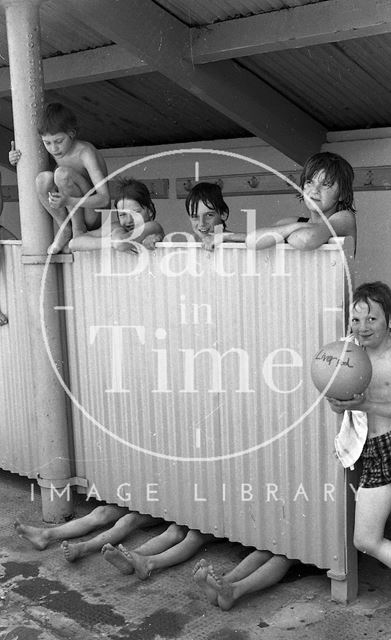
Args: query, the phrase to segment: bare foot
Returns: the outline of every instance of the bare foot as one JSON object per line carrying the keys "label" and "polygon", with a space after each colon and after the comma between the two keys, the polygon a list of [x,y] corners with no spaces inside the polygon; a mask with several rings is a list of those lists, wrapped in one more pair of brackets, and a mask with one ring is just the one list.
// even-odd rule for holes
{"label": "bare foot", "polygon": [[64,554],[65,559],[69,562],[73,562],[83,557],[87,554],[84,548],[84,543],[75,543],[71,544],[65,539],[61,544],[61,548]]}
{"label": "bare foot", "polygon": [[234,588],[232,584],[226,581],[220,576],[219,576],[212,568],[208,570],[207,582],[211,588],[213,588],[217,593],[217,604],[223,611],[227,611],[232,608],[235,601],[234,592]]}
{"label": "bare foot", "polygon": [[14,523],[14,525],[17,535],[21,538],[28,540],[36,549],[40,550],[44,550],[48,545],[49,540],[47,533],[47,529],[21,524],[17,519]]}
{"label": "bare foot", "polygon": [[[53,243],[48,247],[47,252],[48,255],[52,255],[57,254],[64,251],[64,249],[68,244],[72,237],[71,227],[68,224],[62,232],[58,232]],[[69,252],[69,247],[67,251],[66,248],[65,252]]]}
{"label": "bare foot", "polygon": [[198,562],[197,562],[193,569],[193,577],[198,586],[203,590],[206,595],[209,602],[214,605],[218,605],[218,594],[214,588],[207,583],[208,569],[212,570],[212,565],[208,566],[208,565],[205,559],[202,559]]}
{"label": "bare foot", "polygon": [[0,326],[6,325],[8,323],[8,319],[6,315],[0,311]]}
{"label": "bare foot", "polygon": [[54,255],[60,253],[62,249],[62,245],[57,243],[58,242],[54,242],[48,247],[47,252],[47,254],[50,255]]}
{"label": "bare foot", "polygon": [[118,548],[123,555],[130,561],[130,553],[120,542],[118,545]]}
{"label": "bare foot", "polygon": [[139,554],[135,552],[129,552],[129,557],[134,567],[135,572],[138,578],[144,580],[150,577],[153,568],[151,565],[151,561],[149,556],[144,556]]}
{"label": "bare foot", "polygon": [[126,555],[119,549],[115,547],[109,543],[106,543],[102,548],[101,552],[105,560],[106,560],[117,568],[121,573],[126,574],[130,574],[134,573],[134,568],[127,554]]}

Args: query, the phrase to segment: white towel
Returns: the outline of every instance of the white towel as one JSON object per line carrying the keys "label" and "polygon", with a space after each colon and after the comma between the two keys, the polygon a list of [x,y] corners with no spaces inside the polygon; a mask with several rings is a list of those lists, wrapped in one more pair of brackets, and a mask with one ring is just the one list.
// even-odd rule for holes
{"label": "white towel", "polygon": [[[359,459],[366,441],[368,432],[368,428],[367,413],[357,410],[349,411],[344,412],[340,430],[335,439],[335,451],[338,459],[344,467],[354,469],[354,463]],[[353,334],[340,339],[360,345],[358,341]]]}
{"label": "white towel", "polygon": [[352,411],[345,411],[340,430],[335,439],[335,450],[339,460],[345,468],[349,467],[354,469],[354,463],[359,459],[366,441],[368,432],[368,428],[367,413],[361,411],[356,410]]}

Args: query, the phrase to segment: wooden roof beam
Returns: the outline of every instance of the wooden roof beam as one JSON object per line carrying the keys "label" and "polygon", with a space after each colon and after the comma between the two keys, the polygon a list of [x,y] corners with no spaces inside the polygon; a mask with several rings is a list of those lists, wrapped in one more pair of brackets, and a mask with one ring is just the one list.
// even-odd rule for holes
{"label": "wooden roof beam", "polygon": [[315,4],[309,4],[238,19],[222,22],[202,28],[192,28],[191,60],[197,64],[254,55],[275,51],[305,47],[387,33],[391,32],[391,3],[386,0],[325,0]]}
{"label": "wooden roof beam", "polygon": [[[61,87],[96,82],[109,79],[149,72],[151,67],[128,51],[117,45],[110,45],[95,49],[43,59],[43,69],[45,85],[45,89],[56,89]],[[5,67],[0,69],[0,98],[11,94],[10,84],[9,69]]]}
{"label": "wooden roof beam", "polygon": [[320,124],[250,72],[231,61],[223,61],[214,64],[197,66],[191,62],[191,36],[189,28],[154,3],[135,0],[118,0],[113,4],[111,0],[68,0],[81,19],[98,32],[132,53],[177,84],[220,112],[250,132],[264,140],[297,162],[302,163],[311,154],[319,150],[326,137],[326,131]]}

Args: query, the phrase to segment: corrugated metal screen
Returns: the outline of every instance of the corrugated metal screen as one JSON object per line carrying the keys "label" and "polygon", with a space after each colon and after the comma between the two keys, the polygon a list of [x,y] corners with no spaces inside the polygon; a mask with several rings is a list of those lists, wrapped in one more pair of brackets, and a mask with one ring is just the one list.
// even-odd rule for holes
{"label": "corrugated metal screen", "polygon": [[179,245],[162,245],[146,256],[144,267],[136,255],[111,254],[111,275],[103,252],[77,253],[73,264],[64,265],[66,312],[76,451],[76,474],[86,477],[98,497],[254,546],[267,549],[341,572],[344,564],[345,493],[343,472],[333,457],[333,442],[338,422],[324,402],[317,403],[317,393],[310,380],[310,361],[318,347],[343,335],[344,274],[343,255],[337,245],[327,245],[314,252],[300,252],[287,247],[252,253],[233,245],[212,253]]}
{"label": "corrugated metal screen", "polygon": [[39,470],[39,443],[34,401],[33,380],[35,373],[32,368],[29,332],[29,318],[24,293],[25,289],[21,259],[21,243],[6,241],[0,248],[0,309],[8,315],[9,323],[0,328],[0,387],[1,391],[0,414],[0,431],[1,437],[0,468],[34,478]]}
{"label": "corrugated metal screen", "polygon": [[[298,252],[288,247],[253,253],[231,245],[211,254],[195,247],[161,245],[154,253],[146,253],[144,267],[135,255],[110,253],[112,275],[107,275],[108,265],[103,252],[75,253],[75,262],[63,264],[70,385],[74,428],[76,475],[88,479],[90,495],[254,546],[268,549],[343,573],[345,568],[346,488],[343,471],[333,456],[333,443],[338,421],[323,401],[319,402],[309,374],[310,362],[318,347],[343,335],[344,277],[343,255],[336,245],[327,245],[314,252]],[[39,427],[36,423],[24,283],[18,243],[5,243],[0,274],[0,308],[7,313],[11,322],[0,330],[2,401],[0,405],[1,446],[0,467],[33,478],[39,469]]]}

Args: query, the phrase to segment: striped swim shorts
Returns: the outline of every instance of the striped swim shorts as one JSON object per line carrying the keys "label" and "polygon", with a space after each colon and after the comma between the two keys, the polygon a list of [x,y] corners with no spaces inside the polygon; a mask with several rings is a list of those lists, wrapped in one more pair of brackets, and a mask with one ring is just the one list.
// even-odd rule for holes
{"label": "striped swim shorts", "polygon": [[367,439],[362,452],[361,457],[363,465],[360,481],[360,487],[368,488],[372,488],[391,484],[391,431],[379,436]]}

